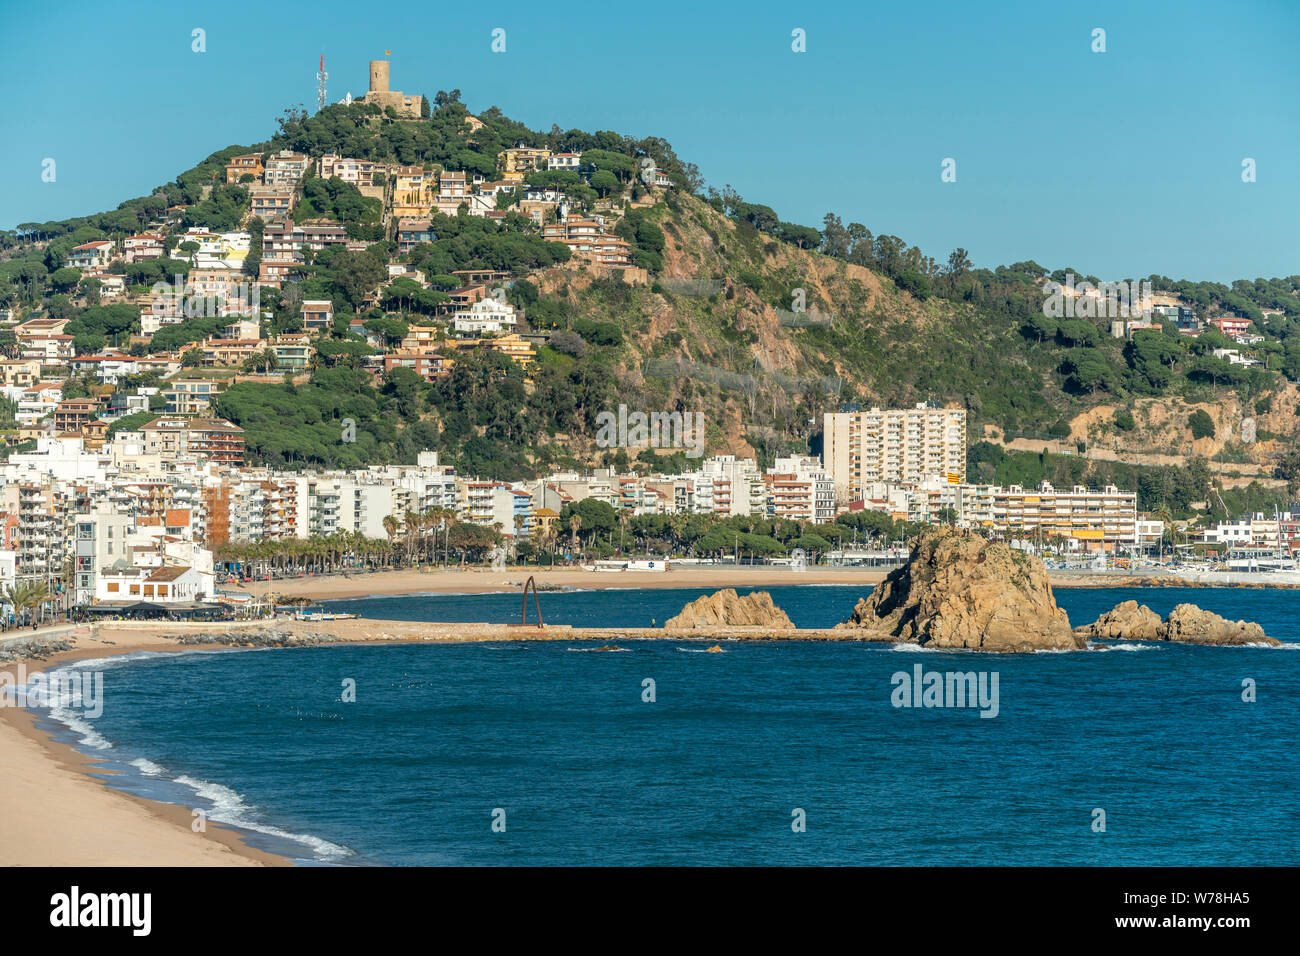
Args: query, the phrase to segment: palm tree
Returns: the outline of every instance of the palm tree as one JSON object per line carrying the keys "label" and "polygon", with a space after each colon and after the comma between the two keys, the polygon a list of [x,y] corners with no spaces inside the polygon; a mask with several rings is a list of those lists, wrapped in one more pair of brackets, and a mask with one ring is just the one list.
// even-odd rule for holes
{"label": "palm tree", "polygon": [[391,553],[394,540],[397,534],[399,524],[397,518],[392,515],[388,515],[383,519],[382,524],[388,539],[389,548]]}
{"label": "palm tree", "polygon": [[571,533],[574,552],[578,552],[579,546],[579,537],[578,533],[583,521],[579,514],[572,514],[569,521],[569,525]]}
{"label": "palm tree", "polygon": [[436,531],[439,519],[433,510],[426,510],[420,517],[420,528],[422,545],[421,549],[424,560],[427,564],[431,558],[436,561]]}
{"label": "palm tree", "polygon": [[34,611],[42,607],[50,598],[50,592],[48,582],[36,580],[18,581],[14,585],[5,587],[3,593],[3,601],[13,607],[16,622],[22,624],[23,611]]}
{"label": "palm tree", "polygon": [[403,523],[406,557],[408,563],[417,564],[414,560],[415,549],[420,537],[420,515],[415,512],[407,511],[403,518]]}

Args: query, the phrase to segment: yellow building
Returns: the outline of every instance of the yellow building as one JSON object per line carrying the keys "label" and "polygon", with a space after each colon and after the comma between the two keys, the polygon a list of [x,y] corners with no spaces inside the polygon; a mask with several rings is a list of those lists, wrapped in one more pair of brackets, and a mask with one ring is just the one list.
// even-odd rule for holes
{"label": "yellow building", "polygon": [[533,534],[538,537],[544,537],[549,534],[554,523],[559,518],[559,514],[554,510],[545,507],[534,510],[533,515]]}
{"label": "yellow building", "polygon": [[516,182],[523,180],[526,173],[534,170],[546,168],[547,161],[552,154],[549,149],[525,147],[522,146],[503,150],[498,157],[498,167],[501,171],[505,180]]}
{"label": "yellow building", "polygon": [[535,346],[517,334],[505,334],[497,337],[449,340],[458,351],[470,351],[480,348],[491,348],[513,359],[526,369],[532,363],[536,355]]}
{"label": "yellow building", "polygon": [[428,218],[435,203],[437,192],[437,171],[426,170],[420,166],[398,166],[393,171],[392,217],[396,219],[406,218],[419,219]]}

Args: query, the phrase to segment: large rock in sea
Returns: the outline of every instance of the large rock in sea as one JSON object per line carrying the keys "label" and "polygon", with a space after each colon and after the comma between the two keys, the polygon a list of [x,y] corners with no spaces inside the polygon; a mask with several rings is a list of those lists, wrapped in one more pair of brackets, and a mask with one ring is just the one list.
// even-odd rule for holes
{"label": "large rock in sea", "polygon": [[1265,644],[1276,646],[1282,644],[1279,640],[1267,637],[1258,623],[1239,620],[1234,622],[1189,603],[1184,603],[1176,606],[1167,617],[1162,630],[1162,640],[1202,644],[1227,645]]}
{"label": "large rock in sea", "polygon": [[794,628],[794,624],[785,612],[775,606],[769,593],[761,590],[741,597],[735,589],[729,588],[701,597],[687,604],[678,615],[665,622],[664,628],[672,630],[723,627],[749,627],[781,630]]}
{"label": "large rock in sea", "polygon": [[1094,639],[1125,639],[1149,641],[1162,640],[1163,623],[1158,614],[1145,605],[1140,605],[1133,599],[1121,603],[1102,615],[1091,624],[1074,628],[1075,634]]}
{"label": "large rock in sea", "polygon": [[1073,634],[1066,614],[1055,602],[1043,563],[1037,558],[977,535],[949,528],[927,529],[915,539],[907,564],[894,570],[868,597],[859,601],[850,619],[836,628],[862,630],[864,639],[893,640],[936,648],[958,648],[997,652],[1029,652],[1041,650],[1072,650],[1086,648],[1086,638]]}
{"label": "large rock in sea", "polygon": [[1280,641],[1267,637],[1259,623],[1240,621],[1233,622],[1190,603],[1178,604],[1163,622],[1149,607],[1130,600],[1101,615],[1094,623],[1075,628],[1075,634],[1086,638],[1176,642],[1221,645],[1245,645],[1254,644],[1281,645]]}

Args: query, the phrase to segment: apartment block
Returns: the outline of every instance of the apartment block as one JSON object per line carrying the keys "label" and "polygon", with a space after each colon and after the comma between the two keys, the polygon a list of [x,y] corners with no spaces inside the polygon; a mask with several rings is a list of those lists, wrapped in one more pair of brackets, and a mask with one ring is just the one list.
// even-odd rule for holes
{"label": "apartment block", "polygon": [[844,503],[862,499],[866,488],[873,483],[916,484],[928,477],[955,475],[958,482],[965,479],[966,449],[966,413],[964,409],[941,408],[919,403],[911,409],[872,409],[868,411],[827,413],[824,418],[824,441],[823,462],[833,481],[837,501]]}

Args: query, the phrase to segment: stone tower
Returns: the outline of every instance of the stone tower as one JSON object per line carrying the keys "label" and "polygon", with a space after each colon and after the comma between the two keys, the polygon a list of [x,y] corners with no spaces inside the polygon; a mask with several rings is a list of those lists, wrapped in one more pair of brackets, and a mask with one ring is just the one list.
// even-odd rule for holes
{"label": "stone tower", "polygon": [[415,119],[420,118],[423,101],[423,97],[419,95],[407,95],[399,91],[390,90],[390,64],[388,60],[370,60],[369,65],[369,89],[365,98],[365,103],[377,105],[384,109],[392,109],[400,118]]}

